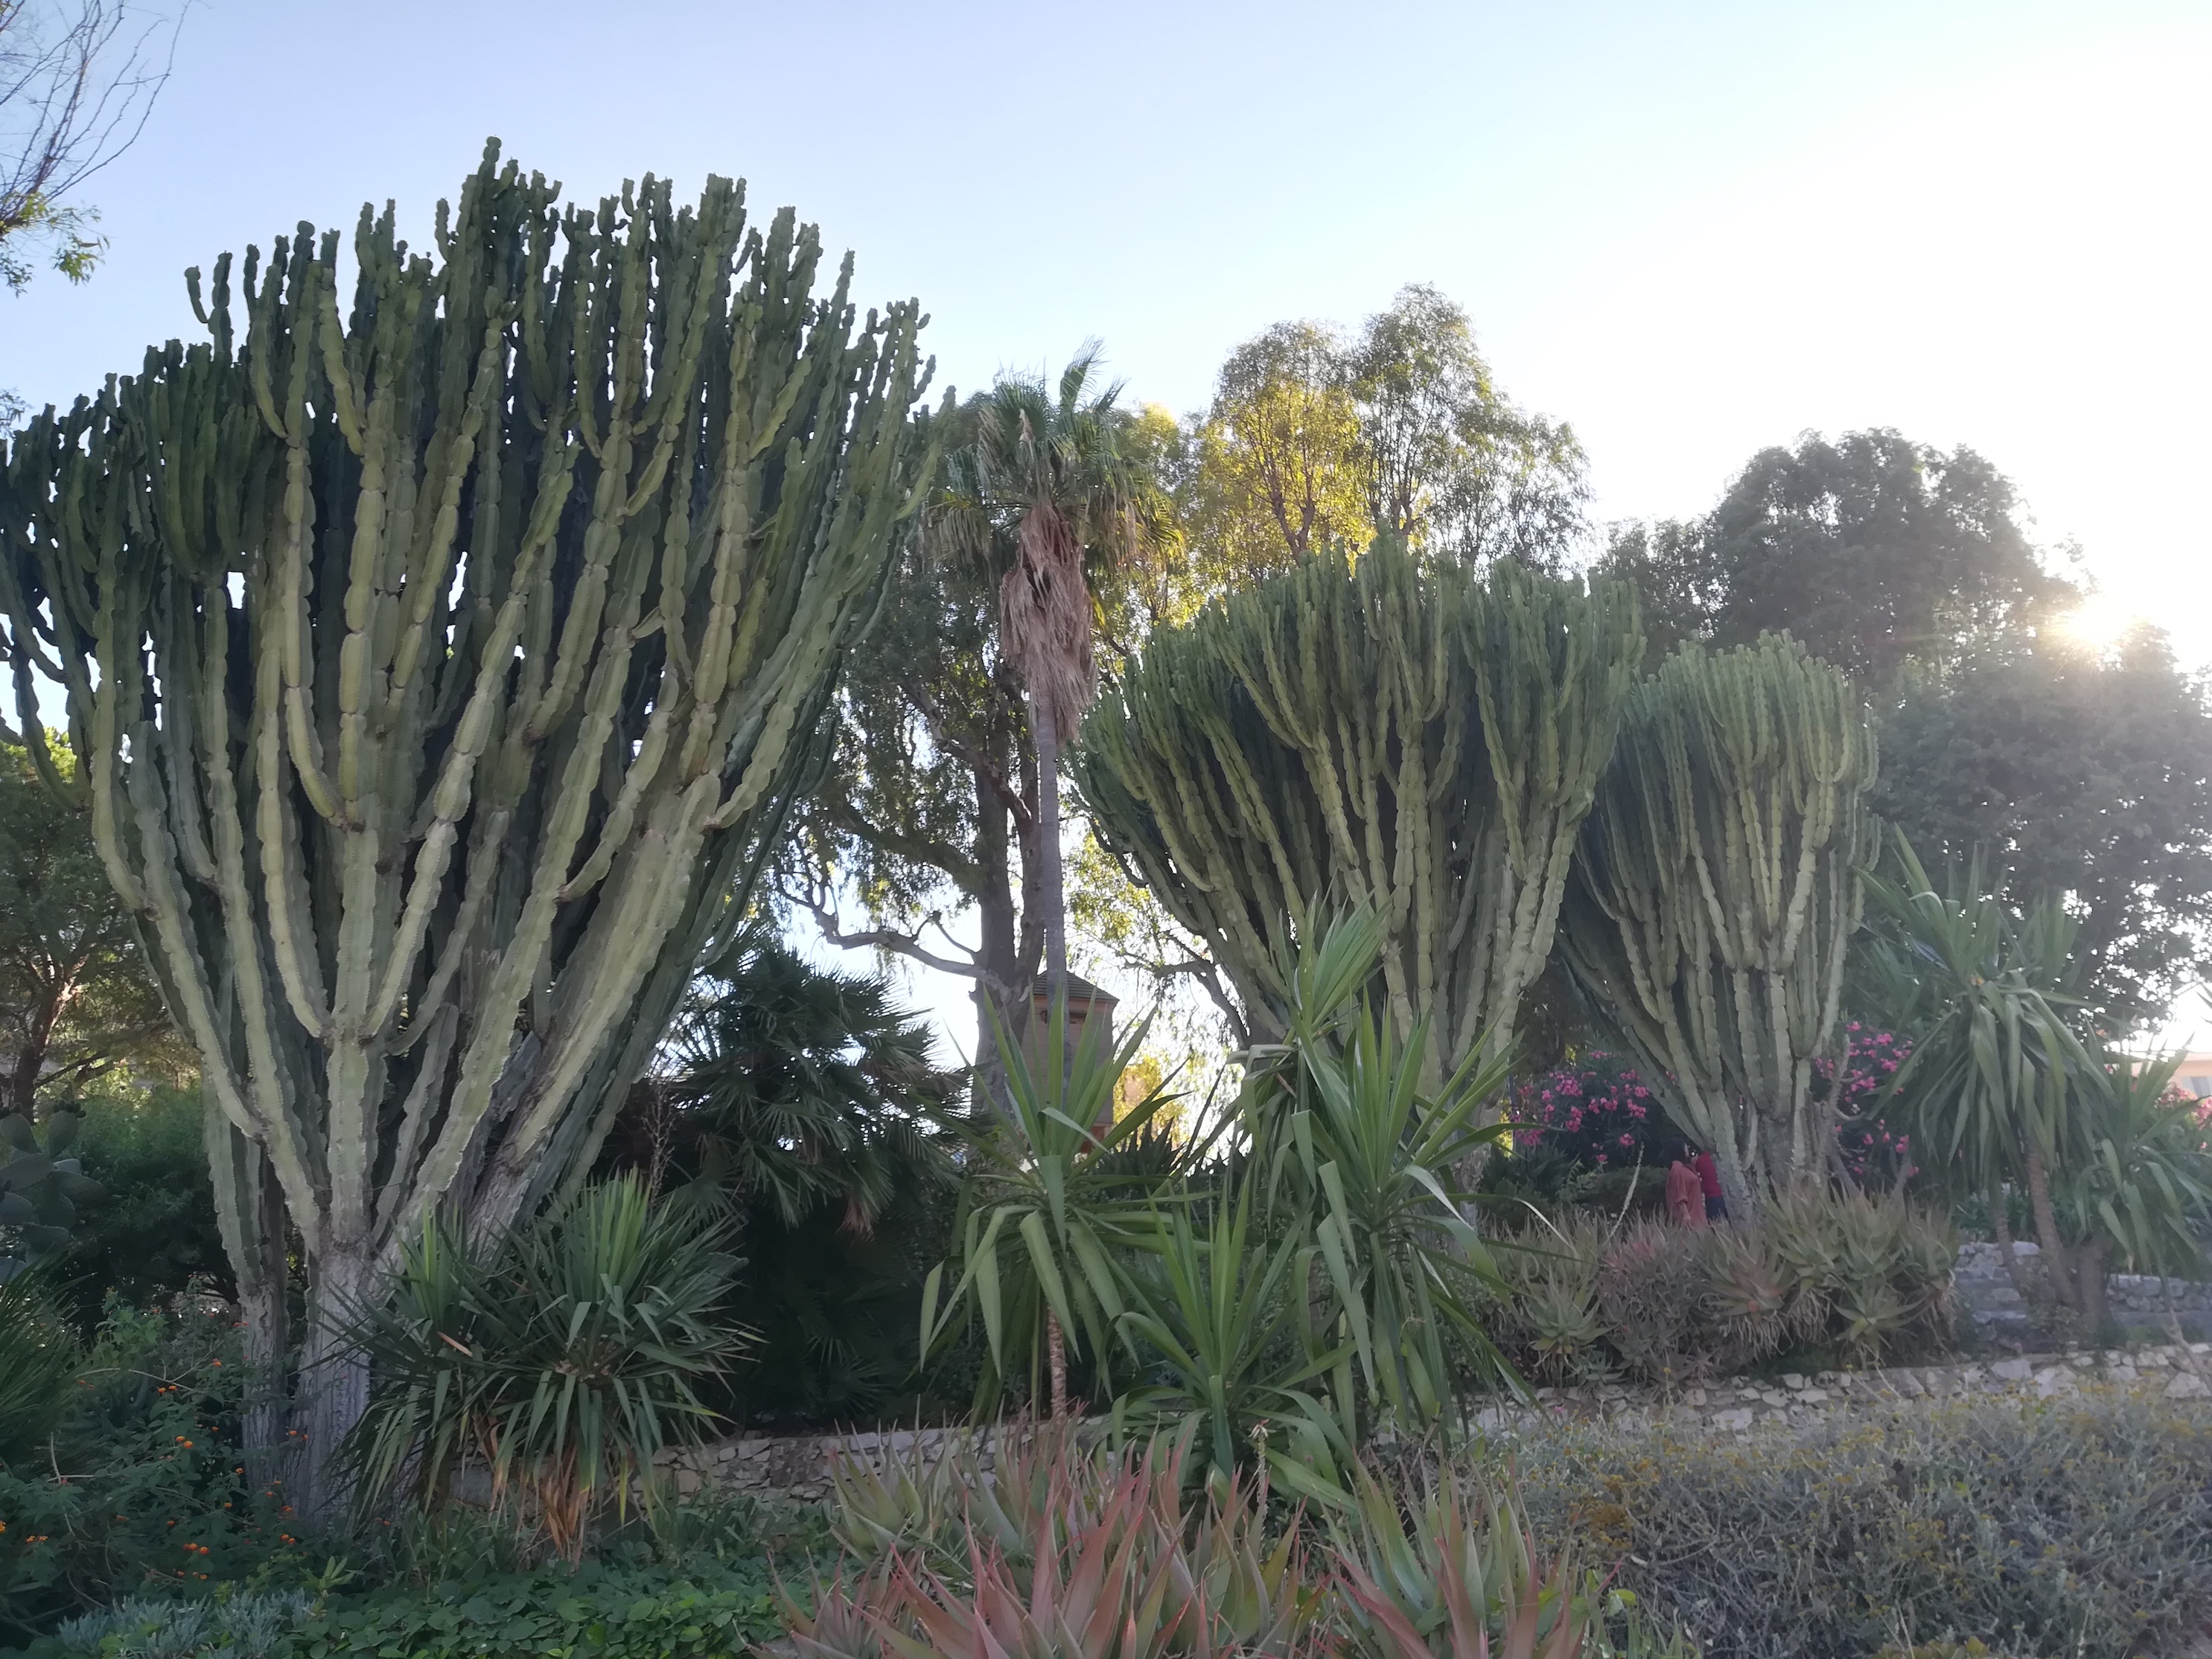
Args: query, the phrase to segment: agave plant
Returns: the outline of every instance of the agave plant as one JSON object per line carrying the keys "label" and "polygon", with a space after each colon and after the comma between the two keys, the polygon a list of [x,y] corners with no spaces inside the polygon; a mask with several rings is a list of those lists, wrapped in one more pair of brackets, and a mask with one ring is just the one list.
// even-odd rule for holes
{"label": "agave plant", "polygon": [[580,1557],[591,1518],[608,1503],[622,1504],[665,1446],[702,1437],[714,1419],[695,1390],[733,1360],[747,1339],[723,1307],[738,1262],[724,1250],[720,1226],[693,1206],[651,1206],[641,1182],[626,1177],[592,1187],[516,1232],[489,1255],[472,1255],[455,1231],[436,1225],[407,1254],[391,1302],[360,1314],[353,1334],[370,1357],[375,1381],[367,1410],[343,1449],[362,1498],[372,1503],[401,1495],[434,1508],[446,1501],[462,1462],[478,1459],[490,1475],[493,1503],[572,1561]]}
{"label": "agave plant", "polygon": [[58,1110],[48,1113],[42,1138],[39,1127],[23,1113],[0,1115],[0,1230],[11,1238],[13,1249],[0,1257],[0,1279],[13,1273],[28,1263],[66,1247],[81,1205],[102,1197],[102,1188],[85,1175],[73,1151],[82,1122],[79,1113]]}

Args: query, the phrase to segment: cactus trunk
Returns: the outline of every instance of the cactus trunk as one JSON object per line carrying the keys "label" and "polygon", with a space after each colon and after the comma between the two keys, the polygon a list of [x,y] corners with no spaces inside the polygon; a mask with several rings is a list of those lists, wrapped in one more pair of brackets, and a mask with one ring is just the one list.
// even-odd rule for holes
{"label": "cactus trunk", "polygon": [[94,844],[142,930],[172,1013],[199,1050],[222,1228],[264,1358],[284,1352],[285,1252],[304,1259],[311,1316],[287,1402],[307,1432],[311,1477],[358,1406],[361,1377],[330,1317],[378,1290],[403,1244],[442,1210],[495,1237],[588,1159],[675,1006],[697,951],[733,918],[814,747],[837,660],[867,619],[928,464],[914,305],[856,319],[847,269],[818,293],[819,242],[788,213],[748,228],[738,185],[715,179],[691,207],[651,178],[592,209],[562,209],[556,186],[500,162],[494,145],[422,254],[365,209],[353,241],[351,304],[340,307],[338,238],[307,228],[245,259],[236,321],[229,257],[191,291],[210,339],[150,351],[143,371],[15,435],[0,471],[0,622],[30,732],[39,727],[33,670],[64,686]]}
{"label": "cactus trunk", "polygon": [[1863,878],[1879,848],[1879,824],[1866,804],[1877,768],[1872,717],[1843,676],[1780,635],[1717,656],[1687,647],[1631,697],[1618,748],[1582,830],[1560,927],[1562,959],[1571,976],[1638,1058],[1672,1119],[1715,1154],[1731,1205],[1756,1214],[1767,1192],[1826,1178],[1836,1122],[1833,1094],[1815,1092],[1816,1061],[1839,1060],[1838,1020],[1849,944],[1860,922]]}

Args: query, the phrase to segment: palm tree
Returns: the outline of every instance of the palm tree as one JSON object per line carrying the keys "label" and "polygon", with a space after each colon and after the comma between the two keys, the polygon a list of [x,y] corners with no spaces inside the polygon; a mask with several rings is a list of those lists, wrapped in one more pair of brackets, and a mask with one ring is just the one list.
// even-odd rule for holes
{"label": "palm tree", "polygon": [[1007,373],[961,408],[956,443],[946,458],[945,484],[924,532],[940,554],[986,564],[1000,579],[1000,645],[1028,696],[1030,733],[1036,757],[1045,968],[1054,1002],[1065,1001],[1066,971],[1064,890],[1060,830],[1059,765],[1061,745],[1073,735],[1094,697],[1093,626],[1097,581],[1135,555],[1173,539],[1164,494],[1139,462],[1131,418],[1119,408],[1120,383],[1097,387],[1099,348],[1092,342],[1079,351],[1051,387],[1043,377]]}
{"label": "palm tree", "polygon": [[904,1190],[952,1178],[938,1133],[957,1114],[961,1079],[933,1064],[931,1032],[911,1012],[899,1008],[883,978],[817,969],[797,956],[765,923],[751,922],[699,971],[664,1045],[662,1074],[647,1082],[643,1100],[617,1125],[616,1162],[643,1169],[655,1189],[669,1164],[707,1188],[769,1203],[787,1229],[827,1205],[841,1209],[847,1231],[865,1234]]}

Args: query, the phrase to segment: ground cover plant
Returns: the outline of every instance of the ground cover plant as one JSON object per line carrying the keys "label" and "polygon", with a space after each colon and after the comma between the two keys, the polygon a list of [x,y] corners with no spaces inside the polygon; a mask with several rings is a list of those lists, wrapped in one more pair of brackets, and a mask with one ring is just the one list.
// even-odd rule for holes
{"label": "ground cover plant", "polygon": [[2108,1657],[2169,1651],[2212,1613],[2212,1414],[2202,1404],[2095,1389],[2046,1401],[1971,1400],[1832,1416],[1739,1440],[1685,1426],[1634,1431],[1565,1427],[1524,1438],[1511,1452],[1531,1517],[1619,1563],[1617,1579],[1656,1613],[1679,1619],[1711,1659],[1857,1659],[1887,1644],[1977,1638],[2005,1653]]}

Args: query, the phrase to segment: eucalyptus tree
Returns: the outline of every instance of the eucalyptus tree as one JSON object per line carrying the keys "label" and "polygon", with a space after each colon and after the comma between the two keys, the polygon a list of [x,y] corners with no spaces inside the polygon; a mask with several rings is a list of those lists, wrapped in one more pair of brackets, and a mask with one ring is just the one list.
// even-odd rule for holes
{"label": "eucalyptus tree", "polygon": [[926,521],[927,536],[949,556],[979,562],[999,580],[1000,647],[1026,692],[1029,732],[1036,763],[1036,817],[1044,969],[1055,1001],[1064,997],[1066,970],[1066,913],[1060,836],[1060,757],[1095,696],[1093,578],[1173,532],[1165,502],[1124,440],[1127,421],[1117,406],[1121,386],[1097,385],[1097,347],[1081,350],[1049,387],[1042,378],[1008,374],[961,407],[942,488]]}
{"label": "eucalyptus tree", "polygon": [[[327,1503],[319,1465],[362,1408],[368,1376],[342,1316],[380,1295],[404,1248],[444,1212],[487,1244],[590,1158],[783,813],[811,752],[838,659],[872,609],[890,555],[921,495],[928,443],[909,415],[924,380],[911,302],[856,322],[848,265],[823,292],[819,240],[788,211],[749,228],[738,185],[714,179],[692,208],[651,178],[592,208],[562,209],[557,186],[501,162],[494,144],[422,253],[366,208],[353,240],[351,307],[340,307],[340,237],[302,228],[191,289],[210,337],[152,349],[143,369],[18,434],[0,474],[0,598],[24,731],[49,785],[84,806],[106,873],[137,921],[168,1006],[198,1051],[216,1187],[258,1365],[282,1375],[290,1249],[305,1262],[309,1323],[293,1397],[307,1448],[304,1502]],[[52,765],[36,714],[39,676],[63,687],[79,780]],[[267,1400],[248,1432],[273,1439],[281,1401]]]}
{"label": "eucalyptus tree", "polygon": [[1382,920],[1377,1007],[1402,1043],[1426,1023],[1425,1086],[1432,1089],[1480,1045],[1508,1046],[1522,994],[1548,957],[1571,857],[1642,653],[1633,595],[1623,584],[1552,579],[1504,562],[1481,578],[1458,564],[1425,564],[1398,541],[1382,538],[1351,567],[1340,552],[1316,558],[1206,611],[1187,627],[1159,630],[1089,723],[1076,774],[1098,833],[1218,963],[1242,1005],[1247,1030],[1264,1041],[1288,1030],[1296,951],[1329,905],[1365,906]]}
{"label": "eucalyptus tree", "polygon": [[1755,1211],[1767,1191],[1826,1179],[1833,1147],[1836,1103],[1818,1084],[1816,1062],[1834,1056],[1847,960],[1881,832],[1868,802],[1878,761],[1873,716],[1848,680],[1785,636],[1768,636],[1755,646],[1717,654],[1686,646],[1630,696],[1614,752],[1582,830],[1559,927],[1562,960],[1571,977],[1630,1048],[1674,1120],[1714,1152],[1730,1201]]}

